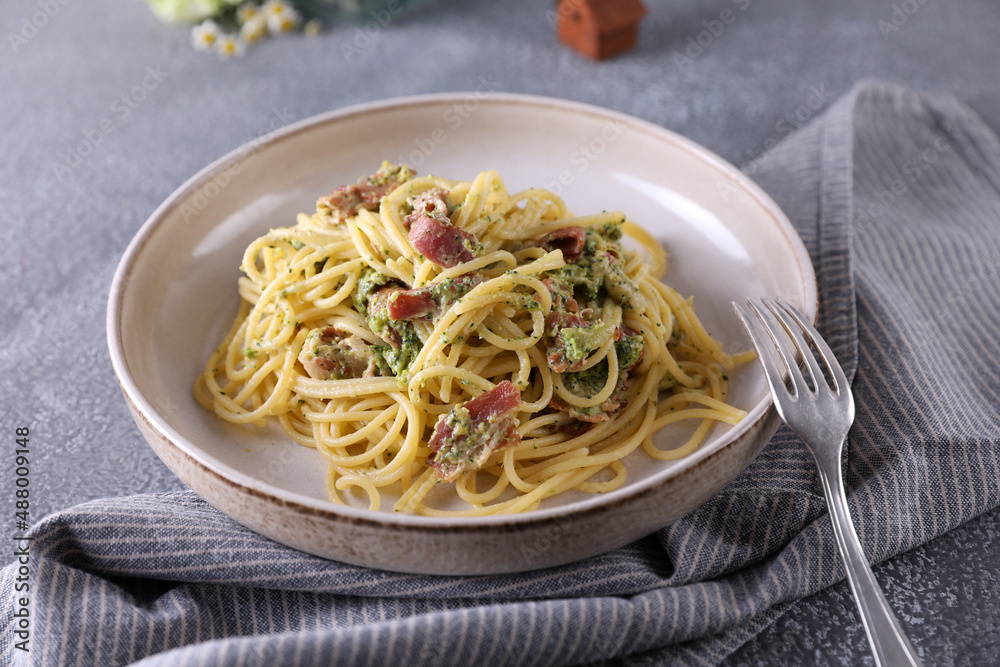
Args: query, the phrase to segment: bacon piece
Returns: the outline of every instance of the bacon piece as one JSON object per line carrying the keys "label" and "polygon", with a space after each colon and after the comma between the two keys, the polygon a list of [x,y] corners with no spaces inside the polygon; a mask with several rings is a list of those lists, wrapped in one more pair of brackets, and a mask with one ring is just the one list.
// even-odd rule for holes
{"label": "bacon piece", "polygon": [[552,299],[552,308],[556,311],[563,311],[573,313],[579,312],[579,305],[577,301],[574,297],[573,286],[564,281],[558,280],[551,278],[546,278],[542,282],[549,291]]}
{"label": "bacon piece", "polygon": [[310,332],[298,357],[309,376],[316,379],[338,379],[370,377],[375,375],[376,358],[374,352],[366,342],[355,336],[343,334],[334,327],[327,327],[323,329],[317,328]]}
{"label": "bacon piece", "polygon": [[543,247],[550,251],[557,249],[561,250],[565,261],[569,263],[574,263],[579,259],[583,252],[585,244],[585,230],[579,226],[569,226],[551,232],[537,242],[538,246]]}
{"label": "bacon piece", "polygon": [[428,463],[434,470],[439,479],[450,482],[458,478],[463,472],[480,468],[494,451],[519,444],[520,437],[516,429],[518,422],[515,417],[521,406],[520,393],[509,380],[505,380],[492,389],[458,406],[439,418],[428,446],[434,454],[428,459]]}
{"label": "bacon piece", "polygon": [[359,209],[374,210],[378,209],[382,198],[402,183],[412,177],[415,173],[407,167],[384,162],[376,173],[358,180],[355,184],[339,186],[333,189],[330,195],[320,198],[316,204],[319,209],[327,209],[335,219],[342,220],[356,215]]}
{"label": "bacon piece", "polygon": [[576,419],[574,419],[569,422],[557,425],[556,430],[569,436],[574,437],[584,434],[597,424],[594,422],[587,422]]}
{"label": "bacon piece", "polygon": [[[359,208],[368,208],[361,197],[361,191],[357,185],[343,185],[336,187],[328,196],[320,198],[319,203],[329,209],[334,215],[334,217],[342,219],[357,215]],[[369,191],[369,199],[371,194]]]}
{"label": "bacon piece", "polygon": [[421,215],[433,218],[444,223],[450,224],[450,217],[445,199],[448,193],[444,188],[432,188],[421,193],[409,201],[414,211],[404,218],[404,224],[408,230],[413,222]]}
{"label": "bacon piece", "polygon": [[411,202],[414,211],[404,218],[404,223],[409,231],[409,238],[414,247],[429,260],[442,267],[449,268],[470,260],[482,253],[482,247],[475,235],[451,224],[446,201],[447,191],[441,188],[433,188],[418,194]]}
{"label": "bacon piece", "polygon": [[475,420],[489,420],[498,419],[515,414],[521,405],[520,393],[510,380],[505,380],[492,389],[467,402],[464,407],[469,411],[471,417]]}
{"label": "bacon piece", "polygon": [[483,251],[475,235],[449,223],[444,222],[424,214],[419,214],[412,217],[410,224],[409,238],[415,249],[432,262],[447,269],[462,263],[470,261]]}
{"label": "bacon piece", "polygon": [[[613,399],[617,392],[612,397],[595,407],[598,409],[590,408],[578,408],[571,406],[554,395],[550,402],[550,407],[566,413],[578,421],[590,424],[596,424],[606,421],[614,414],[627,407],[627,401],[623,399],[619,401]],[[581,410],[589,410],[589,412],[585,412]]]}
{"label": "bacon piece", "polygon": [[390,299],[396,293],[402,291],[402,287],[390,286],[379,290],[370,295],[367,302],[368,322],[370,329],[387,343],[393,349],[399,349],[402,343],[402,337],[396,329],[389,325],[391,319],[388,314]]}
{"label": "bacon piece", "polygon": [[477,273],[471,273],[451,279],[447,279],[418,288],[396,291],[388,298],[388,314],[391,320],[428,319],[455,302],[475,287],[484,281],[485,277]]}
{"label": "bacon piece", "polygon": [[574,313],[553,311],[546,317],[545,324],[545,334],[551,336],[556,336],[561,329],[568,327],[583,327],[588,325],[588,321],[579,315]]}
{"label": "bacon piece", "polygon": [[395,320],[419,319],[428,316],[437,310],[438,305],[432,298],[411,290],[397,290],[388,300],[388,315],[390,319]]}
{"label": "bacon piece", "polygon": [[616,327],[616,332],[615,339],[616,341],[620,340],[623,336],[627,336],[631,337],[640,335],[639,332],[624,324],[622,324]]}
{"label": "bacon piece", "polygon": [[545,329],[547,350],[546,354],[549,367],[558,373],[579,371],[586,363],[587,359],[594,350],[598,349],[616,335],[616,331],[599,319],[590,321],[577,314],[553,311],[547,316]]}
{"label": "bacon piece", "polygon": [[574,364],[566,356],[566,347],[559,335],[562,330],[568,327],[584,327],[589,323],[577,314],[558,311],[551,311],[545,320],[546,350],[546,358],[550,368],[555,371],[560,373],[578,369],[586,360],[582,360]]}

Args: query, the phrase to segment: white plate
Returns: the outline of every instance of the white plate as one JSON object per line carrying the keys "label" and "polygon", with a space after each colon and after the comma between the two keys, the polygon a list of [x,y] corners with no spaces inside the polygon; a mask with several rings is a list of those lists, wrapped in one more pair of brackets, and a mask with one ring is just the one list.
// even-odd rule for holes
{"label": "white plate", "polygon": [[[616,491],[596,496],[579,496],[520,516],[450,519],[409,516],[329,503],[323,491],[324,463],[316,452],[291,443],[278,429],[232,426],[197,406],[191,395],[192,382],[235,312],[237,270],[246,245],[269,228],[293,224],[298,211],[312,212],[316,198],[375,169],[382,159],[407,162],[420,173],[467,181],[484,169],[497,169],[512,191],[539,185],[559,192],[576,214],[619,209],[652,233],[668,250],[671,265],[665,280],[686,296],[692,295],[705,326],[733,351],[749,345],[729,304],[749,296],[780,295],[813,319],[816,311],[816,285],[808,255],[790,223],[774,203],[739,171],[694,143],[649,123],[591,106],[532,96],[450,94],[397,99],[354,107],[299,122],[234,151],[190,179],[154,212],[129,246],[115,276],[109,301],[108,336],[113,365],[138,426],[161,459],[202,497],[239,522],[278,541],[321,556],[384,569],[436,573],[488,573],[525,570],[568,562],[618,547],[671,523],[714,495],[752,460],[777,426],[760,370],[753,363],[732,374],[730,401],[750,413],[738,427],[717,426],[700,450],[679,462],[653,462],[639,452],[629,457],[629,481]],[[660,446],[669,446],[670,433],[660,433]]]}

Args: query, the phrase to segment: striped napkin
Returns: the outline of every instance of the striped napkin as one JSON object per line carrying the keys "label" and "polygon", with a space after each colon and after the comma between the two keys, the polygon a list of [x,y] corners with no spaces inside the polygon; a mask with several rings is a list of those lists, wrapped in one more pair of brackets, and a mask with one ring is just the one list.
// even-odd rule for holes
{"label": "striped napkin", "polygon": [[[30,605],[20,605],[18,561],[0,574],[0,663],[46,665],[240,666],[307,665],[556,665],[619,661],[634,664],[715,664],[765,627],[797,600],[842,579],[843,573],[811,458],[796,437],[783,428],[754,463],[716,498],[668,529],[614,552],[567,566],[524,574],[481,577],[430,577],[381,572],[318,559],[276,544],[234,523],[190,493],[156,494],[91,502],[48,517],[30,530]],[[931,539],[1000,503],[1000,465],[997,458],[1000,391],[1000,280],[1000,141],[969,108],[951,98],[927,95],[883,83],[864,82],[804,128],[746,168],[795,222],[816,264],[820,291],[820,328],[853,378],[858,411],[845,468],[850,508],[868,557],[876,563]],[[19,648],[25,608],[30,616],[30,654]]]}

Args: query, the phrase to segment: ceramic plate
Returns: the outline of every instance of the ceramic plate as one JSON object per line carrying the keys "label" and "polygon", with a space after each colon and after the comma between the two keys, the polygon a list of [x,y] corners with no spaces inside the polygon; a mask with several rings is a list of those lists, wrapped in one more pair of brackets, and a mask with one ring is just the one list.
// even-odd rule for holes
{"label": "ceramic plate", "polygon": [[[447,519],[403,515],[329,503],[323,491],[324,462],[315,451],[295,445],[277,428],[240,427],[222,421],[196,404],[190,391],[205,359],[235,315],[238,268],[246,245],[271,227],[293,225],[298,211],[312,212],[317,197],[376,169],[382,159],[410,164],[420,173],[467,181],[484,169],[497,169],[511,191],[537,185],[557,191],[576,214],[620,209],[652,233],[668,251],[671,263],[665,280],[694,301],[705,326],[733,352],[749,345],[729,304],[749,296],[780,295],[812,318],[817,310],[815,280],[806,250],[785,216],[764,193],[736,169],[694,143],[654,125],[604,109],[545,98],[514,95],[448,94],[397,99],[354,107],[293,124],[232,152],[190,179],[153,213],[126,251],[114,279],[109,302],[108,335],[113,365],[135,420],[158,456],[190,487],[231,518],[275,540],[310,553],[355,564],[400,571],[466,574],[519,571],[564,563],[613,549],[670,524],[714,495],[754,458],[777,425],[760,369],[753,363],[732,374],[730,401],[750,413],[737,427],[715,426],[708,441],[693,455],[676,462],[653,462],[637,451],[627,460],[629,480],[622,488],[603,495],[577,495],[519,516]],[[679,434],[668,430],[657,435],[659,446],[668,447]]]}

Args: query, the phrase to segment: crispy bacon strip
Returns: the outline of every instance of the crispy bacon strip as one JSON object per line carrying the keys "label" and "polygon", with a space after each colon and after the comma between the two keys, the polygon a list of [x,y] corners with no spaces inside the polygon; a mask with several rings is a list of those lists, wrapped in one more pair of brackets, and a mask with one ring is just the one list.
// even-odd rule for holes
{"label": "crispy bacon strip", "polygon": [[391,320],[398,320],[418,319],[428,317],[438,309],[438,303],[428,295],[421,294],[413,290],[396,290],[388,301],[388,315]]}
{"label": "crispy bacon strip", "polygon": [[440,188],[434,188],[418,194],[412,202],[413,211],[403,220],[409,231],[409,238],[415,249],[435,264],[446,268],[450,268],[473,259],[480,253],[482,247],[475,235],[452,224],[444,198],[448,192]]}
{"label": "crispy bacon strip", "polygon": [[401,320],[430,318],[449,306],[485,280],[483,274],[471,273],[442,282],[408,290],[397,290],[388,300],[388,316],[393,320]]}
{"label": "crispy bacon strip", "polygon": [[381,198],[390,192],[394,186],[389,183],[374,185],[365,183],[360,185],[345,185],[334,188],[330,195],[320,199],[321,204],[329,208],[334,215],[342,219],[356,215],[359,209],[374,210],[378,208]]}
{"label": "crispy bacon strip", "polygon": [[376,363],[374,353],[366,342],[355,336],[343,334],[334,327],[327,327],[323,329],[314,329],[307,338],[298,358],[309,376],[316,379],[339,379],[369,377],[374,376]]}
{"label": "crispy bacon strip", "polygon": [[550,251],[557,249],[561,250],[565,261],[569,263],[575,263],[583,253],[585,242],[585,230],[579,226],[569,226],[551,232],[537,242],[539,247],[543,247]]}
{"label": "crispy bacon strip", "polygon": [[360,179],[354,184],[338,186],[328,196],[320,198],[317,203],[318,208],[327,208],[338,221],[356,215],[359,209],[377,210],[382,198],[415,173],[408,168],[384,163],[375,174]]}
{"label": "crispy bacon strip", "polygon": [[440,480],[452,482],[466,471],[480,468],[494,451],[516,445],[521,441],[516,429],[518,423],[515,417],[521,406],[520,393],[509,380],[505,380],[492,389],[454,408],[447,414],[439,418],[428,445],[434,454],[427,460]]}
{"label": "crispy bacon strip", "polygon": [[573,286],[565,282],[550,278],[546,278],[542,282],[549,291],[552,299],[552,303],[553,311],[562,311],[572,313],[576,313],[580,311],[578,301],[574,298]]}
{"label": "crispy bacon strip", "polygon": [[410,201],[414,211],[404,218],[404,224],[408,230],[413,221],[421,215],[433,218],[443,223],[450,224],[450,217],[445,199],[448,192],[442,188],[433,188],[421,193]]}
{"label": "crispy bacon strip", "polygon": [[425,215],[419,215],[411,223],[409,238],[415,249],[432,262],[445,268],[451,268],[461,263],[470,261],[477,256],[475,249],[481,247],[475,235],[458,227]]}
{"label": "crispy bacon strip", "polygon": [[551,336],[556,336],[560,330],[569,327],[584,327],[588,325],[588,321],[579,315],[574,313],[556,311],[552,311],[546,318],[545,323],[545,334]]}
{"label": "crispy bacon strip", "polygon": [[486,279],[480,274],[473,273],[417,288],[406,289],[396,284],[390,284],[378,289],[368,297],[367,309],[372,318],[377,320],[383,317],[393,321],[421,319],[430,319],[443,309],[449,306]]}

